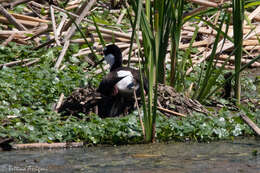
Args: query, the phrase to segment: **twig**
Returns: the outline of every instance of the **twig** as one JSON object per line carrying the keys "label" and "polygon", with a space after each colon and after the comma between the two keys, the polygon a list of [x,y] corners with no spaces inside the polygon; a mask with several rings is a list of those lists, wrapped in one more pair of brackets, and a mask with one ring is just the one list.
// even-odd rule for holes
{"label": "twig", "polygon": [[[65,43],[63,47],[62,51],[55,65],[55,68],[58,69],[63,59],[64,55],[65,55],[70,43],[70,39],[74,33],[76,29],[76,27],[77,26],[73,25],[68,32],[68,33],[65,38]],[[76,19],[75,24],[78,25],[79,25],[82,20],[89,12],[92,7],[96,2],[96,0],[91,0],[93,1],[90,1],[84,9],[82,13],[80,14],[79,18]]]}
{"label": "twig", "polygon": [[[260,10],[260,6],[258,6],[255,10],[248,15],[248,20],[250,20],[250,21],[257,16],[259,16]],[[247,20],[245,20],[244,22],[244,26],[246,24]]]}
{"label": "twig", "polygon": [[[27,20],[16,19],[15,21],[20,24],[23,25],[25,25],[31,27],[35,27],[39,26],[39,24],[41,23]],[[14,24],[12,23],[10,21],[6,18],[1,16],[0,18],[0,22],[8,24],[11,24],[9,23]],[[17,28],[21,30],[20,28],[16,27]]]}
{"label": "twig", "polygon": [[30,3],[28,3],[27,6],[32,12],[34,14],[40,18],[43,19],[43,17],[32,7]]}
{"label": "twig", "polygon": [[119,17],[118,18],[117,22],[116,23],[118,26],[120,24],[123,18],[126,13],[125,9],[123,9]]}
{"label": "twig", "polygon": [[[62,29],[64,31],[68,30],[71,26],[74,20],[78,19],[78,17],[79,19],[84,10],[88,5],[88,3],[92,3],[88,1],[86,1],[77,9],[76,10],[76,14],[81,15],[76,17],[74,16],[73,15],[70,19]],[[69,15],[71,15],[70,13]]]}
{"label": "twig", "polygon": [[62,92],[60,96],[60,97],[57,103],[57,104],[55,109],[56,113],[61,106],[64,98],[64,94]]}
{"label": "twig", "polygon": [[0,68],[4,66],[9,67],[16,65],[20,63],[27,62],[31,60],[32,59],[22,59],[24,60],[19,60],[7,63],[3,64],[0,64]]}
{"label": "twig", "polygon": [[134,93],[135,103],[138,111],[140,123],[141,125],[144,137],[145,137],[145,131],[144,126],[141,115],[140,108],[139,107],[137,98],[135,89],[134,88]]}
{"label": "twig", "polygon": [[[99,28],[100,32],[112,35],[113,34],[116,36],[122,37],[130,40],[131,38],[131,34],[128,34],[112,30],[107,29],[100,27]],[[89,26],[87,29],[90,31],[96,31],[96,28],[93,26]],[[140,36],[139,40],[142,41],[142,37],[140,35],[139,38]]]}
{"label": "twig", "polygon": [[22,65],[22,67],[27,67],[32,65],[40,61],[40,58],[38,58],[34,60]]}
{"label": "twig", "polygon": [[48,23],[51,21],[47,20],[38,18],[25,15],[14,13],[12,13],[12,17],[13,15],[18,21],[18,19],[23,20],[30,22],[35,22],[44,23]]}
{"label": "twig", "polygon": [[55,39],[52,39],[34,48],[34,50],[37,50],[51,44],[55,42]]}
{"label": "twig", "polygon": [[202,6],[204,7],[200,7],[193,10],[189,12],[184,14],[183,17],[184,18],[187,16],[191,16],[202,11],[207,9],[209,7]]}
{"label": "twig", "polygon": [[7,39],[0,45],[5,46],[8,44],[8,43],[12,41],[15,35],[15,33],[13,33],[7,38],[9,39]]}
{"label": "twig", "polygon": [[0,12],[4,17],[5,15],[6,19],[18,29],[21,30],[25,30],[23,31],[27,30],[23,25],[16,20],[13,16],[9,14],[7,10],[0,4]]}
{"label": "twig", "polygon": [[24,31],[10,30],[1,30],[0,33],[0,35],[6,35],[15,34],[19,35],[26,34],[31,34],[34,32],[30,31]]}
{"label": "twig", "polygon": [[187,0],[197,4],[208,7],[213,7],[217,8],[218,6],[218,4],[216,3],[204,0]]}
{"label": "twig", "polygon": [[[91,0],[91,1],[87,3],[86,7],[84,7],[84,8],[80,15],[76,20],[75,23],[77,25],[79,25],[82,20],[83,20],[85,16],[89,14],[89,12],[93,6],[96,2],[96,0]],[[76,26],[74,25],[72,25],[66,37],[65,36],[65,41],[71,38],[71,37],[74,33],[76,29]]]}
{"label": "twig", "polygon": [[18,150],[23,149],[41,148],[66,148],[77,147],[81,147],[85,144],[82,142],[74,142],[70,143],[37,143],[21,144],[17,144],[13,145],[13,148]]}
{"label": "twig", "polygon": [[67,40],[64,45],[61,53],[59,56],[57,61],[54,67],[57,69],[58,69],[63,59],[63,58],[65,55],[70,43],[70,40]]}
{"label": "twig", "polygon": [[62,71],[65,67],[66,69],[66,65],[65,64],[61,66],[59,70]]}
{"label": "twig", "polygon": [[61,46],[59,39],[59,35],[58,35],[56,27],[56,23],[55,19],[54,10],[51,4],[50,9],[52,24],[52,26],[54,35],[54,39],[55,39],[57,45],[60,46]]}
{"label": "twig", "polygon": [[3,6],[5,7],[9,7],[7,8],[11,7],[12,8],[20,4],[26,3],[32,1],[30,0],[16,0],[16,1],[9,3],[5,5]]}
{"label": "twig", "polygon": [[61,12],[62,18],[60,23],[58,27],[56,32],[57,32],[58,35],[60,35],[62,29],[66,21],[67,17],[66,13]]}
{"label": "twig", "polygon": [[[217,54],[219,54],[222,50],[222,52],[230,49],[234,47],[234,44],[230,42],[227,42],[222,49],[222,45],[224,40],[223,40],[218,43],[218,47],[216,53]],[[260,26],[257,26],[255,29],[255,31],[247,35],[247,34],[242,38],[245,40],[247,40],[256,35],[259,33],[260,33]],[[206,56],[202,58],[195,64],[193,65],[195,65],[199,64],[205,60],[211,55],[211,51],[207,51],[209,52],[206,52]],[[186,72],[186,76],[187,75],[192,71],[194,67],[189,68]]]}
{"label": "twig", "polygon": [[185,117],[187,116],[185,115],[180,113],[167,109],[166,109],[162,107],[157,107],[158,110],[166,112],[171,114],[174,115]]}
{"label": "twig", "polygon": [[[54,9],[67,14],[71,15],[72,17],[79,18],[79,15],[76,14],[69,11],[67,11],[56,6],[53,6]],[[117,26],[109,26],[105,24],[97,23],[97,25],[103,27],[107,27],[115,29],[119,29],[118,28]],[[87,22],[93,24],[93,21],[86,18],[82,19],[82,20]],[[64,32],[65,31],[69,28],[64,26],[64,27],[62,28]],[[90,13],[92,11],[91,9]],[[70,26],[69,23],[68,25]],[[111,11],[110,12],[111,14]]]}
{"label": "twig", "polygon": [[245,123],[246,122],[249,126],[250,127],[254,130],[256,134],[260,136],[260,128],[247,116],[243,114],[239,115],[241,116]]}

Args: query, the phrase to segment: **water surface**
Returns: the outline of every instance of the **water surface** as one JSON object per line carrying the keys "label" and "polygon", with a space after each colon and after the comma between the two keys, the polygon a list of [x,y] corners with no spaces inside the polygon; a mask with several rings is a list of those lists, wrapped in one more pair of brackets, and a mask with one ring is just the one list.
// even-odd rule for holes
{"label": "water surface", "polygon": [[109,146],[91,147],[69,149],[41,150],[25,150],[6,152],[0,152],[0,172],[80,172],[121,173],[121,172],[130,173],[134,172],[141,173],[148,173],[152,172],[159,173],[201,173],[205,172],[210,173],[260,173],[260,141],[256,139],[237,139],[233,141],[226,141],[207,143],[161,143],[141,145]]}

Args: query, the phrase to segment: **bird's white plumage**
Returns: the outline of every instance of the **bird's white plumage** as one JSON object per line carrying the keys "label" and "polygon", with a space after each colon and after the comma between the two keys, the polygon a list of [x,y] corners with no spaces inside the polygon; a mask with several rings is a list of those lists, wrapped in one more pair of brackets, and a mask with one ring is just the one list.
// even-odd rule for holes
{"label": "bird's white plumage", "polygon": [[104,58],[106,61],[110,66],[111,68],[115,62],[115,56],[113,54],[109,54],[104,57]]}
{"label": "bird's white plumage", "polygon": [[120,77],[124,77],[129,76],[133,77],[132,73],[129,71],[123,70],[121,70],[117,72],[117,76]]}
{"label": "bird's white plumage", "polygon": [[139,85],[135,85],[134,82],[134,78],[131,72],[129,71],[123,70],[121,70],[117,72],[117,76],[119,77],[123,77],[116,85],[117,89],[118,87],[119,92],[123,93],[127,93],[129,94],[133,93],[133,90],[136,89],[136,91],[139,87]]}

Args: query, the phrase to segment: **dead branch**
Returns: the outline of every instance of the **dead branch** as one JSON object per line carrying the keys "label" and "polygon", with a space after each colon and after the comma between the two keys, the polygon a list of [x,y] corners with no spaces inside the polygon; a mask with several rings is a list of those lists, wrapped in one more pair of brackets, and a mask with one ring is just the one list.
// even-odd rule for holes
{"label": "dead branch", "polygon": [[85,144],[82,142],[69,142],[65,143],[37,143],[21,144],[17,144],[13,145],[13,148],[17,150],[25,149],[42,148],[50,148],[48,149],[55,148],[72,148],[81,147]]}
{"label": "dead branch", "polygon": [[162,107],[157,107],[158,110],[169,113],[173,115],[182,116],[182,117],[186,117],[186,115],[180,113],[167,109],[166,109]]}
{"label": "dead branch", "polygon": [[247,116],[243,114],[239,115],[241,116],[245,123],[247,123],[250,128],[258,135],[260,136],[260,128]]}
{"label": "dead branch", "polygon": [[18,29],[21,30],[25,31],[26,30],[28,29],[25,27],[11,15],[10,15],[6,9],[0,4],[0,14],[1,14],[6,17],[6,19]]}

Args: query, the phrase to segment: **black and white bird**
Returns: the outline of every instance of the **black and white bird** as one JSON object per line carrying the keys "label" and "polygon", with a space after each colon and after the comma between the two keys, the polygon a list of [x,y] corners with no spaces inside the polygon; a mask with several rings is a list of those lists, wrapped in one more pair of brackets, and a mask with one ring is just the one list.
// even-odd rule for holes
{"label": "black and white bird", "polygon": [[[120,113],[123,108],[127,106],[134,106],[134,102],[133,97],[134,91],[136,91],[137,97],[141,92],[141,76],[139,70],[134,69],[129,67],[122,67],[122,54],[120,48],[114,44],[110,44],[104,48],[104,58],[106,62],[110,65],[110,71],[102,80],[97,90],[99,92],[103,95],[108,97],[108,103],[104,103],[107,105],[102,105],[101,109],[106,109],[104,113],[111,114],[108,116],[115,116]],[[144,82],[143,87],[144,85],[145,92],[147,92],[147,82],[144,77]],[[114,108],[117,111],[113,111]],[[106,106],[106,108],[103,107]]]}
{"label": "black and white bird", "polygon": [[[104,50],[104,58],[106,62],[110,65],[110,73],[109,73],[105,76],[101,82],[97,91],[106,96],[114,96],[118,94],[123,95],[121,96],[129,97],[133,95],[134,90],[138,93],[140,94],[141,86],[141,76],[139,70],[134,69],[129,67],[123,67],[122,64],[122,56],[120,48],[114,44],[113,44],[106,46]],[[147,83],[145,78],[144,81],[144,89],[147,90]]]}

